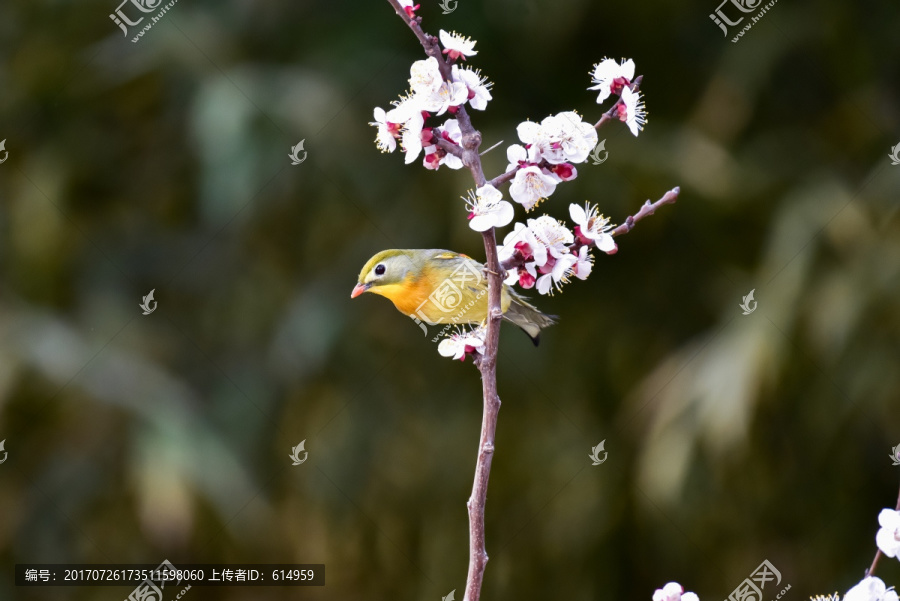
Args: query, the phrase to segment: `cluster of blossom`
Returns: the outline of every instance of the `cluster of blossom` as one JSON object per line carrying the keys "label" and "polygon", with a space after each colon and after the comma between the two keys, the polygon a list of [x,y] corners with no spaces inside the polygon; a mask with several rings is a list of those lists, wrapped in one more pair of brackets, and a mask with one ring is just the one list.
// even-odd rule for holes
{"label": "cluster of blossom", "polygon": [[[878,519],[880,527],[876,535],[876,543],[879,550],[887,557],[900,559],[900,511],[888,509],[883,509],[880,513]],[[880,578],[873,576],[867,576],[844,594],[843,601],[900,601],[900,598],[894,587],[888,587]],[[700,601],[695,593],[684,593],[684,589],[678,583],[672,582],[654,593],[652,601]],[[811,601],[840,601],[840,595],[835,593],[831,595],[819,595],[815,597],[811,597]]]}
{"label": "cluster of blossom", "polygon": [[613,228],[608,219],[599,213],[598,207],[585,203],[584,207],[574,204],[569,207],[570,216],[575,223],[574,231],[569,229],[564,223],[546,215],[533,219],[528,219],[526,224],[516,223],[512,232],[508,233],[498,250],[500,262],[514,265],[509,269],[505,283],[509,285],[517,284],[524,289],[534,288],[542,295],[553,294],[573,277],[584,280],[590,275],[594,260],[591,251],[593,246],[608,254],[617,253],[617,247],[610,232]]}
{"label": "cluster of blossom", "polygon": [[[598,141],[596,130],[591,124],[583,121],[580,115],[572,110],[547,117],[539,124],[529,121],[519,124],[516,131],[522,144],[511,145],[507,150],[508,165],[506,171],[516,171],[510,187],[510,196],[528,211],[535,207],[539,202],[553,194],[558,183],[575,179],[577,171],[574,165],[585,162]],[[614,94],[622,100],[614,104],[617,118],[625,123],[636,137],[646,122],[646,110],[640,93],[631,89],[635,71],[634,63],[631,59],[619,63],[611,59],[605,59],[594,67],[592,77],[594,85],[588,90],[599,90],[597,102],[601,103]]]}
{"label": "cluster of blossom", "polygon": [[595,65],[592,78],[595,85],[587,89],[592,90],[599,90],[597,103],[602,103],[611,95],[619,95],[622,103],[616,105],[617,117],[628,126],[633,135],[637,136],[642,129],[646,122],[646,112],[641,93],[631,89],[631,85],[635,75],[635,65],[632,59],[624,60],[620,63],[608,58]]}
{"label": "cluster of blossom", "polygon": [[661,589],[657,589],[652,596],[652,601],[699,601],[698,596],[692,592],[685,592],[683,587],[676,582],[670,582]]}
{"label": "cluster of blossom", "polygon": [[[439,39],[451,68],[449,81],[444,79],[438,58],[432,57],[412,63],[409,81],[410,91],[395,102],[392,109],[375,108],[373,126],[377,127],[376,144],[382,152],[393,152],[399,145],[405,154],[405,163],[413,163],[422,153],[424,167],[435,170],[443,165],[458,170],[464,165],[459,157],[444,148],[448,145],[461,147],[462,137],[458,120],[452,117],[467,103],[474,109],[484,110],[491,99],[490,83],[478,71],[452,63],[476,54],[474,41],[459,34],[440,30]],[[513,172],[509,193],[513,200],[529,211],[555,192],[557,184],[577,178],[576,164],[585,162],[599,140],[595,128],[574,111],[566,111],[545,118],[539,123],[528,121],[518,124],[517,133],[521,144],[513,144],[507,148],[508,165],[506,171]],[[591,90],[599,90],[598,104],[613,96],[618,97],[615,106],[616,115],[636,136],[646,121],[646,114],[640,93],[631,89],[635,68],[634,62],[605,59],[594,67]],[[501,210],[504,218],[509,213],[500,192],[493,187],[489,190],[480,188],[470,195],[470,206],[481,195],[486,199],[482,204],[489,210]],[[512,219],[474,219],[470,225],[478,231],[505,225]],[[400,3],[412,19],[418,6],[408,0]],[[470,216],[480,217],[480,211],[470,208]],[[447,115],[442,122],[435,122],[435,118]]]}
{"label": "cluster of blossom", "polygon": [[[873,576],[869,576],[853,587],[845,594],[844,601],[898,601],[898,595],[893,587],[887,588],[884,582],[879,578]],[[834,601],[838,601],[838,595],[834,594]]]}
{"label": "cluster of blossom", "polygon": [[508,166],[506,172],[516,171],[510,187],[510,194],[513,200],[522,205],[528,211],[535,207],[539,202],[553,194],[559,182],[574,180],[578,173],[574,165],[585,162],[598,141],[596,130],[590,123],[585,123],[575,111],[568,111],[547,117],[539,124],[528,121],[518,124],[517,135],[524,145],[514,144],[507,148]]}
{"label": "cluster of blossom", "polygon": [[[438,138],[458,146],[462,143],[458,120],[448,117],[458,112],[459,108],[467,103],[474,109],[484,110],[492,97],[489,90],[491,85],[478,71],[455,64],[451,65],[451,80],[447,81],[443,78],[438,60],[432,57],[412,63],[409,81],[410,91],[392,104],[393,108],[387,111],[381,108],[375,108],[373,126],[377,127],[376,146],[383,152],[393,152],[399,143],[405,154],[405,163],[412,163],[424,152],[423,166],[436,171],[442,164],[452,169],[460,169],[463,165],[461,159],[438,146]],[[440,30],[440,41],[450,62],[478,54],[474,49],[475,42],[458,34]],[[434,117],[449,116],[440,123],[434,123]]]}
{"label": "cluster of blossom", "polygon": [[[883,509],[880,513],[878,519],[880,527],[876,535],[876,544],[881,553],[888,557],[900,559],[900,512],[889,509]],[[844,594],[844,601],[898,601],[898,595],[893,586],[888,588],[880,578],[873,576],[868,576]],[[839,597],[836,593],[830,597],[820,596],[812,599],[839,601]]]}
{"label": "cluster of blossom", "polygon": [[[887,588],[882,580],[873,576],[869,576],[853,587],[845,595],[843,601],[898,601],[898,596],[894,588]],[[684,588],[676,582],[670,582],[661,589],[657,589],[652,596],[652,601],[699,601],[698,595],[691,592],[684,592]],[[840,601],[840,595],[836,593],[832,595],[822,595],[811,597],[811,601]]]}

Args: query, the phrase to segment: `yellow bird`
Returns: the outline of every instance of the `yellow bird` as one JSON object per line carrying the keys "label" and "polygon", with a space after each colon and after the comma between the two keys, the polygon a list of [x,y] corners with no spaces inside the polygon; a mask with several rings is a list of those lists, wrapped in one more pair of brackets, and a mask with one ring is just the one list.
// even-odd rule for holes
{"label": "yellow bird", "polygon": [[[450,324],[481,323],[486,320],[488,307],[488,287],[482,265],[464,254],[438,249],[389,249],[376,254],[363,267],[350,298],[354,298],[365,292],[372,292],[390,299],[399,311],[428,324]],[[501,307],[504,319],[520,327],[537,346],[541,329],[556,323],[555,317],[541,312],[505,283],[501,295]]]}

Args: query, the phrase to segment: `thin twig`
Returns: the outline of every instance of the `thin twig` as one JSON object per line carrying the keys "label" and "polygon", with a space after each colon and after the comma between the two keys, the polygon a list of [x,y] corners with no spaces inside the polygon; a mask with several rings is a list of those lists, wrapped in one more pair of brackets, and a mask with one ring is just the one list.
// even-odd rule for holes
{"label": "thin twig", "polygon": [[503,143],[503,139],[489,148],[485,150],[480,152],[480,156],[483,156]]}
{"label": "thin twig", "polygon": [[464,155],[464,151],[462,147],[441,137],[437,134],[434,139],[434,141],[437,146],[449,153],[462,159]]}
{"label": "thin twig", "polygon": [[[866,572],[866,577],[873,575],[874,572],[878,564],[878,562],[882,554],[880,548],[876,552],[875,556],[871,565]],[[898,498],[896,507],[895,511],[900,512],[900,493],[898,493]]]}
{"label": "thin twig", "polygon": [[663,197],[653,203],[649,200],[644,203],[638,213],[632,216],[627,217],[624,223],[615,228],[611,233],[613,237],[625,234],[631,231],[636,223],[648,216],[653,215],[658,207],[665,205],[675,203],[680,193],[680,187],[676,187],[666,193]]}

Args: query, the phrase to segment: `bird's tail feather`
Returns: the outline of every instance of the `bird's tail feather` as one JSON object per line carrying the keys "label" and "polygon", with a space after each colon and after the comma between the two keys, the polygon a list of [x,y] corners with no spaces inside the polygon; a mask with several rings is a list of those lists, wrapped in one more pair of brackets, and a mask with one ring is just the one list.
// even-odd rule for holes
{"label": "bird's tail feather", "polygon": [[509,307],[504,315],[504,319],[511,322],[521,328],[531,339],[536,347],[539,343],[540,330],[556,323],[557,316],[545,314],[527,302],[523,296],[513,293]]}

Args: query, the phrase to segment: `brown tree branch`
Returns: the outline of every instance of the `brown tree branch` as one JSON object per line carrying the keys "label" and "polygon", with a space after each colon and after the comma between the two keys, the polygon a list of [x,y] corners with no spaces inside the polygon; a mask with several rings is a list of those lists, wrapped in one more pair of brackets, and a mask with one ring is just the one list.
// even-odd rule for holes
{"label": "brown tree branch", "polygon": [[[518,164],[516,167],[490,180],[490,184],[496,187],[513,179],[515,175],[523,166]],[[545,160],[543,158],[537,166],[541,168],[550,168],[551,165]]]}
{"label": "brown tree branch", "polygon": [[[467,503],[470,535],[469,564],[464,601],[479,601],[485,568],[488,558],[486,551],[484,514],[500,402],[497,392],[496,373],[496,361],[499,345],[500,323],[502,315],[501,304],[502,281],[494,229],[492,228],[482,233],[485,248],[488,286],[488,308],[487,331],[484,349],[478,364],[483,384],[483,418],[472,493]],[[479,153],[482,137],[472,124],[465,107],[460,106],[456,116],[462,134],[461,147],[441,139],[437,139],[438,146],[460,158],[472,174],[476,187],[484,186],[486,182]],[[436,58],[444,81],[451,81],[451,64],[444,59],[437,39],[421,30],[420,18],[411,19],[396,0],[388,0],[398,14],[407,24],[419,40],[427,55]]]}
{"label": "brown tree branch", "polygon": [[[483,417],[472,493],[467,503],[470,535],[469,564],[464,601],[479,601],[485,567],[489,557],[486,552],[484,515],[489,478],[493,455],[497,421],[501,402],[497,392],[496,368],[502,312],[501,295],[505,270],[500,265],[494,227],[482,233],[485,249],[488,286],[488,311],[485,344],[477,365],[482,377],[483,393]],[[485,178],[479,152],[482,139],[481,133],[474,127],[464,106],[459,106],[456,116],[462,136],[460,147],[438,137],[435,142],[441,149],[459,157],[471,173],[477,188],[489,183]],[[428,56],[436,58],[443,79],[448,82],[452,81],[451,61],[445,60],[437,38],[423,31],[420,17],[410,17],[397,0],[387,0],[416,36]],[[678,193],[677,187],[655,204],[645,206],[612,234],[614,235],[628,232],[637,221],[654,212],[657,206],[674,201]],[[515,175],[518,167],[489,181],[494,186],[510,181]],[[599,127],[614,116],[617,102],[594,127]],[[631,86],[636,89],[641,80],[639,76]],[[626,230],[618,231],[627,224]]]}
{"label": "brown tree branch", "polygon": [[[873,575],[874,572],[878,564],[880,558],[882,554],[880,548],[876,552],[875,556],[871,565],[866,572],[866,577]],[[895,510],[896,511],[900,512],[900,493],[898,493],[898,497],[897,504]]]}
{"label": "brown tree branch", "polygon": [[426,54],[437,59],[442,76],[445,81],[451,81],[451,65],[444,60],[437,38],[424,32],[420,25],[421,21],[421,17],[411,18],[397,0],[387,0],[393,7],[396,13],[400,16],[413,32],[423,47]]}
{"label": "brown tree branch", "polygon": [[438,147],[444,150],[448,153],[463,159],[464,153],[464,149],[460,146],[449,141],[435,134],[434,142]]}

